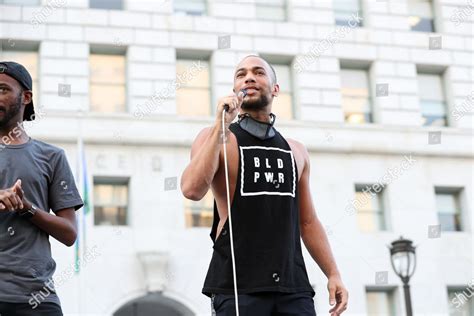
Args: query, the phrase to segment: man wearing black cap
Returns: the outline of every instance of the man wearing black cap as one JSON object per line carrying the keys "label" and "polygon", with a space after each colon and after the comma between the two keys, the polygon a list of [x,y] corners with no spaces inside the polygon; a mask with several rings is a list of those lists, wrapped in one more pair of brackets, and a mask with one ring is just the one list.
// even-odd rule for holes
{"label": "man wearing black cap", "polygon": [[30,138],[23,127],[23,121],[31,121],[35,119],[32,97],[32,79],[27,70],[17,62],[0,62],[0,315],[12,316],[37,315],[53,316],[62,315],[60,303],[52,279],[56,264],[51,255],[49,235],[68,246],[72,246],[76,239],[77,233],[75,211],[82,207],[83,203],[75,185],[75,181],[63,150],[48,144]]}

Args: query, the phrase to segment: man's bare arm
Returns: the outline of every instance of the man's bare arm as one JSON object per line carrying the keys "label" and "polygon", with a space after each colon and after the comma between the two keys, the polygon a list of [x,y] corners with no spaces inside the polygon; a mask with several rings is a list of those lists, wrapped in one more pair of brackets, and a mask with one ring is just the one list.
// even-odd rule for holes
{"label": "man's bare arm", "polygon": [[77,227],[76,216],[74,208],[68,208],[56,212],[56,216],[42,211],[39,211],[29,220],[34,224],[41,229],[68,247],[72,246],[75,242],[77,237]]}
{"label": "man's bare arm", "polygon": [[243,100],[243,95],[230,95],[219,99],[216,114],[216,119],[214,125],[201,131],[194,141],[191,151],[191,161],[184,171],[181,178],[181,190],[186,198],[197,201],[202,199],[209,189],[216,173],[219,167],[219,158],[222,141],[222,114],[226,105],[228,109],[224,114],[226,133],[228,132],[228,127],[236,116]]}
{"label": "man's bare arm", "polygon": [[305,245],[312,257],[327,277],[339,275],[339,272],[330,247],[328,239],[323,226],[317,216],[314,208],[311,195],[309,182],[310,168],[309,156],[305,148],[300,150],[305,155],[305,167],[300,178],[298,190],[300,194],[299,195],[300,225],[301,236]]}
{"label": "man's bare arm", "polygon": [[308,152],[304,146],[300,144],[300,153],[304,156],[305,164],[298,186],[299,194],[300,228],[302,239],[305,245],[312,257],[319,266],[328,279],[328,283],[329,299],[330,305],[334,305],[329,312],[331,316],[336,315],[340,315],[347,307],[348,297],[348,293],[344,286],[332,252],[330,246],[326,233],[321,223],[316,214],[312,201],[310,189],[310,161]]}
{"label": "man's bare arm", "polygon": [[191,153],[191,161],[184,171],[181,178],[181,190],[186,198],[197,201],[202,199],[209,189],[210,186],[219,167],[219,159],[221,139],[221,133],[217,125],[204,129],[198,135],[192,146]]}

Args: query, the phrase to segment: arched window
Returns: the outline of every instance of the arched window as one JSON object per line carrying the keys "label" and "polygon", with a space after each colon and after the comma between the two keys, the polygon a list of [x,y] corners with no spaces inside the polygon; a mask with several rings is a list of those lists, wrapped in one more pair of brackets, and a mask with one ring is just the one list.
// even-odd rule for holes
{"label": "arched window", "polygon": [[166,297],[158,293],[152,293],[128,302],[117,310],[112,316],[142,316],[155,315],[178,316],[194,316],[194,313],[188,308],[182,304],[176,301]]}

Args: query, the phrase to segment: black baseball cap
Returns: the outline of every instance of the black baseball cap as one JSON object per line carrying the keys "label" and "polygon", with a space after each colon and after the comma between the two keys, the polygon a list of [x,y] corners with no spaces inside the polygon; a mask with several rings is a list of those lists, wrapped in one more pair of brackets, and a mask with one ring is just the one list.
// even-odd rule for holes
{"label": "black baseball cap", "polygon": [[[0,74],[3,73],[13,78],[19,82],[24,89],[28,90],[32,90],[32,80],[31,76],[27,70],[24,66],[18,63],[11,61],[0,61]],[[30,121],[35,119],[34,111],[33,100],[28,104],[27,104],[25,108],[23,120]]]}

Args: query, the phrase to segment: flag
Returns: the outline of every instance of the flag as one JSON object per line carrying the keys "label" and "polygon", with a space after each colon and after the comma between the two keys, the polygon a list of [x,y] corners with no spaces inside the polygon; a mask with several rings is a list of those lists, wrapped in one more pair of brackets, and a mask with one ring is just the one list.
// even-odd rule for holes
{"label": "flag", "polygon": [[87,164],[83,141],[81,136],[80,138],[79,136],[77,146],[77,167],[76,171],[77,175],[77,186],[83,199],[84,205],[82,209],[76,214],[78,218],[78,233],[77,238],[75,244],[75,271],[77,275],[80,271],[80,264],[81,256],[86,250],[86,220],[87,216],[90,212],[90,197],[89,190],[90,192],[87,168]]}

